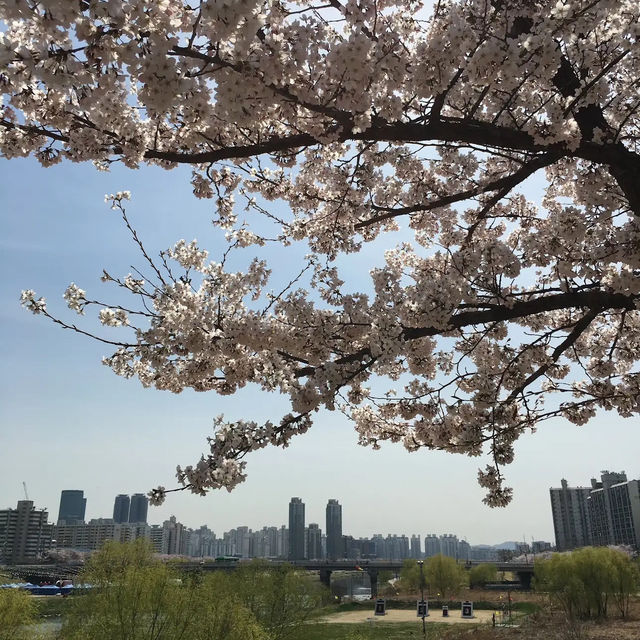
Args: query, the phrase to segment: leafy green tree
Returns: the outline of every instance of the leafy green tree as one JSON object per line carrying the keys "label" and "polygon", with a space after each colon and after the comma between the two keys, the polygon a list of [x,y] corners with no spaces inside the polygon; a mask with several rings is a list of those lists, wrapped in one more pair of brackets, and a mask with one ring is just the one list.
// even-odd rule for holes
{"label": "leafy green tree", "polygon": [[497,581],[498,574],[496,565],[489,563],[486,564],[480,564],[472,568],[469,573],[469,582],[471,587],[483,587],[488,583]]}
{"label": "leafy green tree", "polygon": [[536,590],[548,592],[552,602],[560,606],[570,619],[575,616],[578,603],[584,600],[583,586],[575,574],[571,554],[555,554],[550,559],[536,562],[534,570],[534,582]]}
{"label": "leafy green tree", "polygon": [[28,627],[35,621],[35,615],[36,609],[35,602],[31,595],[23,591],[15,589],[0,589],[0,640],[14,640],[31,639],[33,636]]}
{"label": "leafy green tree", "polygon": [[272,640],[281,640],[294,634],[310,617],[322,602],[323,589],[307,575],[297,571],[289,565],[273,565],[263,561],[257,560],[241,566],[231,574],[231,590],[239,600],[253,615]]}
{"label": "leafy green tree", "polygon": [[85,565],[82,578],[93,584],[101,585],[110,583],[113,579],[118,579],[128,571],[153,566],[159,564],[153,557],[152,548],[146,540],[138,539],[132,542],[124,544],[113,541],[106,541],[98,552],[91,555]]}
{"label": "leafy green tree", "polygon": [[74,607],[65,625],[65,640],[202,640],[219,637],[228,640],[261,640],[266,637],[251,614],[228,590],[213,599],[201,581],[180,579],[172,568],[153,558],[148,546],[141,542],[129,544],[110,543],[92,557],[82,577],[85,582],[92,585],[87,594],[76,598]]}
{"label": "leafy green tree", "polygon": [[269,636],[250,611],[239,602],[237,594],[230,589],[231,581],[228,576],[221,573],[216,573],[206,579],[198,586],[196,594],[197,607],[194,622],[188,636],[189,640],[270,640]]}
{"label": "leafy green tree", "polygon": [[612,596],[620,614],[623,617],[627,617],[629,613],[629,608],[630,596],[635,593],[640,586],[640,571],[637,562],[632,562],[626,554],[622,553],[613,553],[611,556],[610,566],[611,572],[611,586]]}
{"label": "leafy green tree", "polygon": [[535,566],[535,580],[536,588],[548,592],[552,600],[558,604],[570,618],[607,618],[609,601],[613,601],[622,616],[628,615],[630,595],[634,593],[638,586],[638,572],[628,555],[615,549],[587,547],[567,554],[557,554],[548,560],[537,562]]}
{"label": "leafy green tree", "polygon": [[453,558],[441,555],[437,555],[428,559],[425,563],[424,569],[426,581],[432,594],[436,592],[444,599],[451,595],[455,595],[467,581],[467,576],[464,567],[458,564]]}
{"label": "leafy green tree", "polygon": [[412,593],[416,593],[420,591],[421,581],[421,576],[420,567],[415,559],[407,559],[403,561],[403,566],[400,573],[400,589],[405,592]]}

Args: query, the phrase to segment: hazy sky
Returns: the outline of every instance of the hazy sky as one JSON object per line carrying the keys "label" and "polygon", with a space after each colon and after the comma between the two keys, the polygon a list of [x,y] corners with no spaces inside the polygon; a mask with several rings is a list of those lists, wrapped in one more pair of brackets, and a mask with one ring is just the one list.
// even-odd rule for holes
{"label": "hazy sky", "polygon": [[[48,308],[72,322],[78,318],[66,308],[61,294],[72,280],[92,298],[109,299],[110,288],[98,281],[103,269],[124,276],[142,262],[118,217],[103,203],[104,193],[130,188],[134,196],[127,211],[151,253],[156,253],[180,239],[198,239],[216,258],[222,245],[210,225],[213,203],[192,197],[187,168],[167,172],[153,167],[134,171],[116,166],[110,174],[99,173],[90,165],[63,164],[44,170],[32,159],[0,161],[0,267],[0,359],[0,508],[12,506],[23,497],[22,482],[26,480],[30,498],[56,520],[61,489],[84,489],[87,500],[87,518],[111,516],[115,494],[145,492],[155,485],[175,486],[175,464],[193,464],[205,448],[213,417],[279,419],[285,406],[280,398],[250,388],[231,398],[185,391],[180,396],[143,388],[137,381],[119,378],[100,362],[108,347],[62,329],[19,308],[20,290],[31,287],[48,299]],[[289,497],[300,496],[306,504],[307,522],[318,522],[324,530],[324,510],[328,498],[338,498],[343,506],[343,531],[351,535],[454,533],[474,544],[499,542],[509,539],[553,539],[548,489],[565,476],[571,484],[585,484],[602,469],[625,470],[631,478],[640,477],[640,423],[605,412],[582,428],[561,420],[542,424],[537,434],[523,437],[517,447],[517,461],[505,470],[516,497],[506,509],[490,509],[482,504],[483,491],[476,484],[477,468],[487,461],[425,451],[409,454],[400,445],[385,445],[380,452],[358,447],[354,430],[341,415],[324,412],[315,417],[315,427],[285,450],[271,448],[248,456],[248,480],[231,493],[215,492],[202,499],[185,493],[172,494],[163,507],[150,509],[149,522],[158,524],[172,514],[189,526],[209,525],[217,534],[241,524],[254,528],[287,523]],[[382,261],[381,242],[352,259],[353,274],[364,279],[373,263]],[[289,258],[272,263],[276,278],[288,279],[293,271]],[[97,328],[96,314],[90,312],[85,326]],[[532,198],[540,186],[531,182]]]}

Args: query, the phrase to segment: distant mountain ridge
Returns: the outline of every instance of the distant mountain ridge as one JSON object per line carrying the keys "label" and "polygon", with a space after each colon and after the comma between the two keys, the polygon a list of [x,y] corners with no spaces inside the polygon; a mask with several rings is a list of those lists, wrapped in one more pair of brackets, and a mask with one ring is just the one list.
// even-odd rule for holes
{"label": "distant mountain ridge", "polygon": [[505,542],[491,546],[497,550],[508,550],[515,551],[520,543],[513,541],[505,541]]}
{"label": "distant mountain ridge", "polygon": [[488,549],[516,551],[518,547],[518,544],[522,544],[514,541],[506,541],[500,544],[492,545],[482,544],[476,545],[472,545],[476,548]]}

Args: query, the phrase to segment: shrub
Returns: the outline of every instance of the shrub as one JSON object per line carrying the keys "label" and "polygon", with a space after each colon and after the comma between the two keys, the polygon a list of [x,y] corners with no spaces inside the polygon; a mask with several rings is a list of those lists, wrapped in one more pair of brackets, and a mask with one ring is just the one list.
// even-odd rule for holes
{"label": "shrub", "polygon": [[535,583],[536,589],[547,591],[553,601],[559,604],[569,617],[585,619],[607,617],[610,599],[614,602],[620,614],[624,617],[628,615],[630,595],[635,592],[638,584],[638,571],[627,554],[613,549],[587,547],[570,553],[556,554],[547,560],[537,562],[535,566]]}
{"label": "shrub", "polygon": [[[265,561],[255,560],[236,569],[223,587],[229,589],[242,604],[255,618],[272,640],[280,640],[291,635],[310,618],[312,614],[322,603],[323,588],[315,583],[305,574],[297,571],[290,565],[271,565]],[[213,576],[208,581],[213,584],[220,584],[221,576]]]}
{"label": "shrub", "polygon": [[92,557],[83,576],[85,582],[92,585],[87,594],[74,601],[74,606],[64,628],[64,640],[207,640],[211,638],[223,638],[227,640],[265,640],[266,635],[251,614],[231,590],[216,592],[213,598],[205,581],[181,580],[172,568],[152,557],[149,547],[141,541],[129,544],[110,543]]}
{"label": "shrub", "polygon": [[29,633],[28,626],[34,622],[36,609],[35,602],[30,594],[20,590],[14,589],[0,589],[0,640],[19,640],[31,638],[31,634]]}
{"label": "shrub", "polygon": [[472,568],[469,573],[469,580],[471,588],[478,587],[483,587],[488,583],[497,581],[497,567],[493,564],[480,564]]}
{"label": "shrub", "polygon": [[441,555],[437,555],[428,559],[424,565],[425,579],[433,596],[434,591],[445,600],[449,596],[457,594],[461,587],[467,583],[467,576],[464,567],[458,564],[453,558]]}

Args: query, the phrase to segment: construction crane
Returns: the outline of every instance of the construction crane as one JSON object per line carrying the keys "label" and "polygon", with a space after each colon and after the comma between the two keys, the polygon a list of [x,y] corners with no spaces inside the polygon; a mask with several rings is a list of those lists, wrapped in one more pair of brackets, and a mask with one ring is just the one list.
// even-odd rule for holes
{"label": "construction crane", "polygon": [[25,481],[23,481],[23,488],[25,496],[25,498],[28,502],[29,498],[27,490],[27,486]]}

